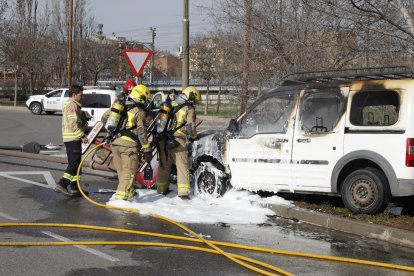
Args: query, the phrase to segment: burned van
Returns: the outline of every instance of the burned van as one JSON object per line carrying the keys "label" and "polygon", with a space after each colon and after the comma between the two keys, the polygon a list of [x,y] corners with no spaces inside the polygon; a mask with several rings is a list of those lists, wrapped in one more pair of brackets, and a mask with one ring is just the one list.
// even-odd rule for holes
{"label": "burned van", "polygon": [[397,67],[398,68],[378,68],[295,74],[296,79],[292,79],[263,95],[243,114],[231,122],[227,130],[205,136],[193,144],[192,158],[195,192],[222,195],[229,187],[257,191],[333,194],[340,195],[346,207],[355,213],[373,214],[384,210],[391,197],[414,196],[414,91],[414,82],[410,69]]}

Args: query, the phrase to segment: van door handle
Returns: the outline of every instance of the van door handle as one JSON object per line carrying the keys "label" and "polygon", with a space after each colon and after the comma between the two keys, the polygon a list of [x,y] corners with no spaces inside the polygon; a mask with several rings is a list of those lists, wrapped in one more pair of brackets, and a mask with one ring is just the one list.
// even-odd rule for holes
{"label": "van door handle", "polygon": [[274,140],[276,141],[274,142],[279,143],[287,143],[289,140],[285,138],[279,138]]}
{"label": "van door handle", "polygon": [[307,138],[302,139],[300,138],[296,140],[298,141],[296,142],[301,143],[310,143],[311,141],[311,139]]}
{"label": "van door handle", "polygon": [[94,115],[94,109],[91,110],[91,115]]}

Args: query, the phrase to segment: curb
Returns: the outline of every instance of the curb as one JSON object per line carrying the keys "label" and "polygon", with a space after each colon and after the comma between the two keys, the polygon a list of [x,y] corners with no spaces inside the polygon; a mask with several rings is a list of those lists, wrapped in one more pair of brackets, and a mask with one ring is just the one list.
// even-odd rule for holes
{"label": "curb", "polygon": [[317,212],[295,207],[290,207],[279,205],[269,205],[268,207],[275,212],[279,216],[286,218],[299,220],[311,224],[362,236],[388,242],[402,246],[414,248],[414,232],[394,228],[381,225],[374,224],[357,221]]}

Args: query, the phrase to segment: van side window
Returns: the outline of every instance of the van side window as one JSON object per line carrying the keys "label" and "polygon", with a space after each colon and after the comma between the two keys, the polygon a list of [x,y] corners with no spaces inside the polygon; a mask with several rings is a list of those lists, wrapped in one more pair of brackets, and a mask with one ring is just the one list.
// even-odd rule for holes
{"label": "van side window", "polygon": [[64,97],[69,97],[69,90],[66,90],[64,94]]}
{"label": "van side window", "polygon": [[285,95],[283,96],[274,96],[265,99],[245,114],[240,123],[240,136],[245,137],[250,137],[258,133],[286,133],[287,131],[289,116],[293,108],[296,96],[290,95]]}
{"label": "van side window", "polygon": [[395,124],[398,120],[398,114],[400,103],[399,95],[396,91],[392,91],[369,91],[356,93],[353,97],[350,114],[350,122],[356,126],[389,126]]}
{"label": "van side window", "polygon": [[304,93],[301,111],[301,129],[307,133],[312,133],[329,132],[333,130],[337,124],[344,109],[344,100],[340,91],[327,91],[325,92],[309,92],[305,94]]}

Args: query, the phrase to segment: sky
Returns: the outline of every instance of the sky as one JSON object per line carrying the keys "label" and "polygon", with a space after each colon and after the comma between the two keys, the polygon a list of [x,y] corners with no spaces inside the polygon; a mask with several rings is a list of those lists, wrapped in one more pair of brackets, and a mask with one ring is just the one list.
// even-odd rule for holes
{"label": "sky", "polygon": [[156,190],[150,189],[142,189],[136,190],[138,194],[131,202],[122,200],[115,200],[113,196],[107,203],[108,205],[126,208],[131,208],[139,210],[141,215],[152,213],[158,214],[178,222],[187,223],[213,224],[220,223],[243,225],[248,224],[260,224],[264,223],[268,220],[268,216],[272,216],[277,215],[266,206],[269,204],[274,204],[290,206],[290,202],[278,196],[263,198],[256,194],[246,191],[231,190],[226,192],[223,197],[219,198],[205,197],[196,197],[191,194],[191,200],[183,200],[178,197],[175,184],[169,186],[174,189],[166,196],[157,194]]}
{"label": "sky", "polygon": [[[161,50],[168,50],[172,53],[177,53],[182,40],[183,0],[86,0],[89,2],[90,14],[94,16],[97,23],[103,23],[103,31],[105,35],[111,36],[113,32],[118,36],[142,42],[151,42],[151,36],[150,27],[156,27],[155,48]],[[213,0],[189,0],[190,36],[208,31],[210,25],[207,12],[199,7],[207,7],[212,5]]]}

